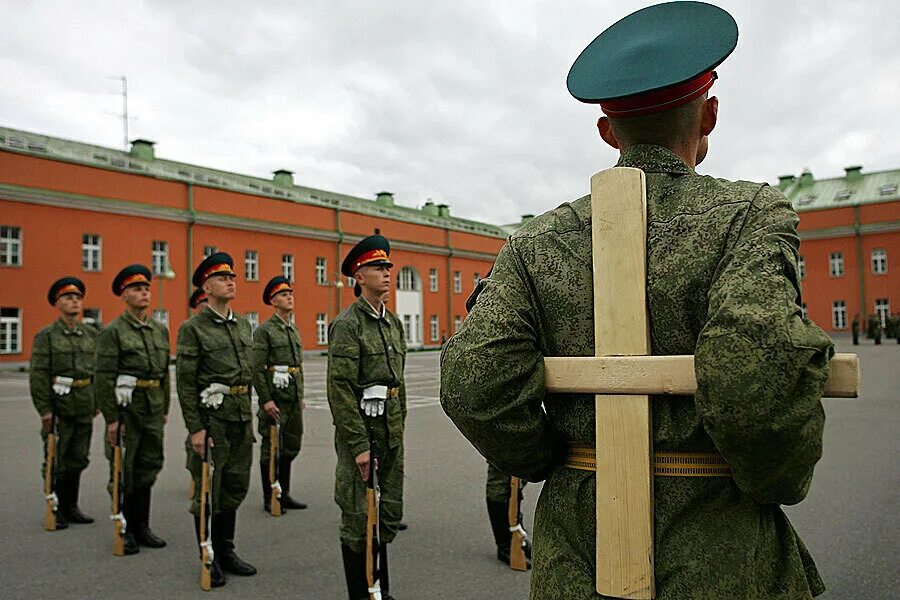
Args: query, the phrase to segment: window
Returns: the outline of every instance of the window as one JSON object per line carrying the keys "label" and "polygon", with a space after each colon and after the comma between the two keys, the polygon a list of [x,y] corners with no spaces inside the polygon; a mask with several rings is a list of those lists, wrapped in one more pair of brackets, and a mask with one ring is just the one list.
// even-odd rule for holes
{"label": "window", "polygon": [[316,257],[316,283],[319,285],[327,285],[327,259],[323,257]]}
{"label": "window", "polygon": [[455,271],[453,276],[454,288],[454,293],[462,293],[462,286],[461,271]]}
{"label": "window", "polygon": [[83,320],[84,322],[98,327],[102,325],[102,313],[101,309],[95,308],[85,308],[83,311]]}
{"label": "window", "polygon": [[251,326],[251,331],[255,331],[259,325],[259,312],[247,312],[245,315]]}
{"label": "window", "polygon": [[846,329],[847,327],[847,313],[846,302],[843,300],[832,301],[832,323],[833,329],[837,330]]}
{"label": "window", "polygon": [[4,307],[0,309],[0,354],[16,354],[21,352],[21,333],[22,329],[21,310],[17,308]]}
{"label": "window", "polygon": [[399,271],[398,282],[398,289],[404,291],[419,291],[418,278],[416,272],[412,267],[404,267]]}
{"label": "window", "polygon": [[290,281],[293,282],[294,280],[294,258],[292,254],[282,254],[282,275]]}
{"label": "window", "polygon": [[326,314],[322,313],[318,313],[316,317],[316,326],[317,344],[321,346],[323,345],[327,345],[328,341],[327,337],[328,333],[328,324]]}
{"label": "window", "polygon": [[169,324],[169,314],[168,310],[162,309],[158,309],[153,311],[153,320],[167,328]]}
{"label": "window", "polygon": [[437,292],[439,288],[438,287],[438,271],[435,267],[429,270],[429,288],[431,292]]}
{"label": "window", "polygon": [[454,333],[456,333],[460,330],[462,322],[461,316],[457,315],[454,319]]}
{"label": "window", "polygon": [[830,254],[829,263],[829,270],[831,277],[842,277],[844,273],[844,260],[842,252],[834,252]]}
{"label": "window", "polygon": [[439,320],[437,315],[431,315],[430,320],[430,337],[432,342],[439,341]]}
{"label": "window", "polygon": [[258,281],[258,252],[254,250],[247,250],[245,253],[245,277],[247,281]]}
{"label": "window", "polygon": [[890,307],[888,299],[881,298],[875,300],[875,313],[879,319],[883,328],[886,327],[888,318],[890,315]]}
{"label": "window", "polygon": [[206,257],[207,258],[218,251],[216,246],[204,246],[203,255],[205,260]]}
{"label": "window", "polygon": [[22,239],[21,228],[8,226],[0,226],[0,266],[22,266]]}
{"label": "window", "polygon": [[798,273],[800,280],[804,280],[806,277],[806,264],[805,259],[801,254],[798,258]]}
{"label": "window", "polygon": [[886,249],[873,249],[871,253],[872,274],[887,274],[887,253]]}
{"label": "window", "polygon": [[843,190],[836,193],[834,198],[836,201],[845,200],[850,198],[852,194],[852,190]]}
{"label": "window", "polygon": [[879,194],[883,196],[889,195],[893,194],[897,192],[898,186],[895,182],[892,184],[886,184],[879,187]]}
{"label": "window", "polygon": [[411,332],[411,315],[405,313],[402,317],[404,330],[405,339],[408,340],[412,339]]}
{"label": "window", "polygon": [[356,282],[355,277],[351,276],[347,278],[347,287],[351,288],[351,289],[355,287],[356,286]]}
{"label": "window", "polygon": [[804,320],[809,318],[808,317],[808,308],[807,303],[803,302],[801,306],[801,315]]}
{"label": "window", "polygon": [[480,275],[476,272],[474,275],[473,280],[473,289],[477,287],[481,280],[481,279]]}
{"label": "window", "polygon": [[152,273],[157,276],[165,273],[169,270],[168,245],[166,241],[152,241]]}
{"label": "window", "polygon": [[102,267],[102,243],[101,236],[94,234],[84,234],[82,241],[82,267],[84,271],[101,271]]}

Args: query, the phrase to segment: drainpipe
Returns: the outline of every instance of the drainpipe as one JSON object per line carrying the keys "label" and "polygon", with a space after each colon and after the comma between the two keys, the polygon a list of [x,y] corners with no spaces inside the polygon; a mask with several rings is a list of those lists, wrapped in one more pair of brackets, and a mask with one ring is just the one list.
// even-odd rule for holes
{"label": "drainpipe", "polygon": [[[194,226],[196,219],[193,202],[193,183],[188,182],[187,187],[188,219],[187,244],[187,272],[186,270],[187,297],[190,297],[193,291],[192,277],[194,272],[193,259],[193,240]],[[188,304],[184,304],[187,306],[187,318],[192,317],[192,310]]]}
{"label": "drainpipe", "polygon": [[859,288],[861,307],[860,311],[861,317],[861,321],[865,323],[869,315],[867,306],[864,276],[864,261],[862,247],[860,216],[860,209],[858,204],[854,208],[854,233],[856,245],[857,262],[859,283]]}

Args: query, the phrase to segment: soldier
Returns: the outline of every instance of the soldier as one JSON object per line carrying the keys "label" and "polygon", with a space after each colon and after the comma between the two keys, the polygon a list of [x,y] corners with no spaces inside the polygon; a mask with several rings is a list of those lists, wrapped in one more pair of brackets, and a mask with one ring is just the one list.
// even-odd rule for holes
{"label": "soldier", "polygon": [[166,546],[166,542],[153,533],[149,525],[152,488],[163,465],[164,457],[164,432],[170,404],[169,349],[168,328],[149,317],[148,311],[151,303],[151,271],[144,266],[136,264],[121,269],[112,284],[112,291],[125,303],[125,312],[104,329],[98,340],[95,379],[98,406],[104,415],[107,426],[106,455],[110,464],[111,482],[113,471],[113,448],[116,444],[119,425],[119,408],[124,408],[125,422],[121,425],[126,449],[123,463],[125,486],[122,512],[125,519],[124,554],[129,555],[139,552],[140,547],[161,548]]}
{"label": "soldier", "polygon": [[[195,314],[204,308],[208,302],[208,298],[202,288],[196,288],[190,297],[189,302],[189,306]],[[193,451],[190,434],[188,434],[185,440],[186,460],[185,468],[191,473],[191,455]],[[189,487],[189,497],[193,497],[194,491],[198,484],[191,475]]]}
{"label": "soldier", "polygon": [[852,335],[852,339],[853,345],[859,345],[860,321],[858,312],[854,317],[851,326]]}
{"label": "soldier", "polygon": [[[81,473],[89,465],[89,452],[93,418],[96,413],[92,378],[97,330],[82,322],[82,303],[85,292],[85,284],[75,277],[65,277],[52,284],[48,292],[48,302],[59,310],[60,318],[37,333],[34,341],[30,365],[29,383],[33,403],[42,421],[42,438],[45,443],[55,414],[58,433],[57,452],[58,458],[55,475],[58,504],[56,529],[65,529],[69,522],[79,524],[94,523],[93,518],[81,512],[78,504]],[[53,467],[45,464],[44,469]]]}
{"label": "soldier", "polygon": [[[647,290],[652,355],[694,354],[698,391],[692,398],[653,397],[653,444],[656,451],[703,453],[730,468],[731,477],[654,477],[656,599],[708,598],[804,600],[825,591],[811,556],[779,505],[799,503],[808,492],[815,464],[821,456],[824,415],[821,399],[834,347],[825,332],[800,317],[797,217],[786,197],[768,185],[723,180],[697,174],[694,167],[705,157],[718,114],[718,99],[707,95],[717,67],[737,45],[737,26],[728,12],[700,2],[673,2],[645,8],[612,25],[584,50],[568,75],[568,89],[580,101],[600,104],[599,132],[604,141],[621,152],[618,164],[646,172],[648,240]],[[534,482],[546,480],[536,509],[531,599],[590,600],[601,598],[595,591],[595,472],[573,468],[566,458],[570,449],[595,446],[594,396],[582,394],[546,394],[542,357],[594,355],[591,197],[585,196],[534,219],[511,236],[499,254],[491,276],[459,333],[450,339],[442,357],[442,406],[466,437],[499,469]]]}
{"label": "soldier", "polygon": [[868,321],[868,337],[873,339],[875,345],[880,345],[882,336],[882,326],[880,317],[876,314],[870,314]]}
{"label": "soldier", "polygon": [[[203,288],[208,300],[207,306],[181,326],[177,343],[176,374],[177,391],[192,448],[189,458],[190,468],[195,482],[199,481],[206,435],[210,435],[212,456],[215,466],[213,480],[211,534],[214,559],[211,571],[213,587],[220,587],[226,583],[223,571],[242,576],[256,575],[256,569],[237,555],[235,549],[236,512],[247,493],[252,460],[253,433],[250,400],[252,338],[249,321],[233,312],[228,303],[237,296],[232,257],[222,251],[208,257],[199,265],[193,275],[193,285]],[[199,498],[200,486],[196,484],[191,510],[194,515],[195,529],[200,542]]]}
{"label": "soldier", "polygon": [[201,288],[196,288],[192,294],[189,300],[189,306],[195,313],[200,311],[208,303],[208,299],[203,289]]}
{"label": "soldier", "polygon": [[391,599],[387,574],[387,544],[394,539],[402,516],[404,422],[407,414],[404,374],[406,345],[400,320],[386,308],[385,301],[391,285],[390,247],[388,240],[378,234],[362,240],[349,252],[342,264],[342,274],[356,279],[355,292],[359,299],[336,317],[330,328],[327,382],[327,393],[335,427],[335,446],[337,454],[335,499],[341,510],[340,542],[350,600],[368,599],[366,567],[366,492],[370,469],[369,432],[373,434],[379,449],[377,472],[380,485],[381,546],[380,553],[382,570],[380,582],[384,600]]}
{"label": "soldier", "polygon": [[[497,559],[509,566],[512,538],[509,516],[511,498],[511,477],[487,462],[486,498],[487,509],[492,531],[497,549]],[[523,490],[525,482],[520,480],[518,499],[520,509],[518,515],[518,524],[522,528],[522,520],[521,503],[524,498]],[[527,568],[531,569],[531,545],[526,537],[524,548]]]}
{"label": "soldier", "polygon": [[269,513],[272,488],[269,481],[270,455],[270,425],[279,422],[281,435],[279,452],[280,456],[277,472],[281,490],[280,503],[282,509],[306,509],[307,505],[290,497],[292,462],[300,452],[303,430],[303,392],[302,347],[299,332],[293,321],[294,296],[291,282],[282,275],[270,280],[263,293],[263,302],[276,308],[273,316],[254,331],[253,343],[254,386],[259,397],[258,430],[262,438],[260,469],[265,510]]}

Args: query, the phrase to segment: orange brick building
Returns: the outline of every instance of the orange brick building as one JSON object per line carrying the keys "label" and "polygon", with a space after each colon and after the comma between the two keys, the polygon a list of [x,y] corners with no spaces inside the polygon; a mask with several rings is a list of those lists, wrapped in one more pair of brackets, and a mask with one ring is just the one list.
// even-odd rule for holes
{"label": "orange brick building", "polygon": [[86,283],[85,317],[108,323],[123,312],[123,302],[111,293],[111,280],[124,265],[142,262],[160,276],[154,283],[153,317],[169,324],[173,349],[179,324],[188,317],[192,270],[204,257],[216,249],[232,254],[239,277],[235,310],[258,322],[270,317],[272,309],[261,302],[263,287],[272,276],[285,274],[295,281],[296,316],[305,348],[325,348],[328,322],[353,301],[352,284],[340,275],[341,260],[354,243],[378,230],[391,240],[396,292],[390,295],[389,306],[403,320],[411,346],[439,346],[443,338],[452,334],[465,315],[465,301],[479,277],[486,273],[509,232],[503,228],[450,216],[450,207],[427,202],[418,209],[394,205],[393,196],[384,191],[371,200],[295,185],[291,172],[279,170],[270,181],[156,158],[152,141],[135,140],[129,153],[0,127],[0,362],[27,362],[35,333],[59,315],[46,301],[46,290],[57,277],[73,275]]}

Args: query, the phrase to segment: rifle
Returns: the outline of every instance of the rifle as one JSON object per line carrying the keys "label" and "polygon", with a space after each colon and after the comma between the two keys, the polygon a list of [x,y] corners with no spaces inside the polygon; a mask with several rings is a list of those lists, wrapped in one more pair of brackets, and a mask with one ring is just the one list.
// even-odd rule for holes
{"label": "rifle", "polygon": [[46,503],[44,525],[46,530],[55,532],[57,525],[56,513],[58,509],[58,497],[56,493],[57,484],[56,480],[58,461],[57,445],[58,435],[58,426],[55,405],[51,412],[50,430],[47,434],[43,491]]}
{"label": "rifle", "polygon": [[520,480],[516,477],[511,477],[511,490],[509,503],[508,516],[509,528],[511,533],[510,546],[510,567],[515,570],[522,571],[527,571],[526,557],[524,551],[527,535],[520,523]]}
{"label": "rifle", "polygon": [[280,421],[275,419],[273,425],[270,425],[270,458],[269,465],[270,501],[270,514],[273,516],[282,516],[282,511],[280,501],[282,491],[279,478],[281,441],[281,432]]}
{"label": "rifle", "polygon": [[367,508],[366,553],[366,573],[369,595],[369,600],[381,600],[381,589],[380,582],[382,565],[380,558],[380,491],[377,472],[378,449],[373,427],[368,425],[370,451],[369,470],[369,477],[367,481],[367,490],[366,494]]}
{"label": "rifle", "polygon": [[122,428],[125,417],[125,409],[121,404],[118,408],[116,443],[113,450],[112,504],[110,519],[114,522],[113,555],[124,556],[124,536],[126,532],[127,522],[123,514],[125,480],[124,471],[124,463],[125,441],[122,435]]}
{"label": "rifle", "polygon": [[210,435],[207,427],[205,437],[200,485],[200,514],[199,518],[200,524],[200,555],[201,561],[200,584],[201,589],[205,591],[211,591],[211,568],[214,558],[214,553],[211,541],[211,531],[207,524],[207,512],[211,512],[212,504],[212,479],[214,472],[214,463],[211,456],[209,443]]}

